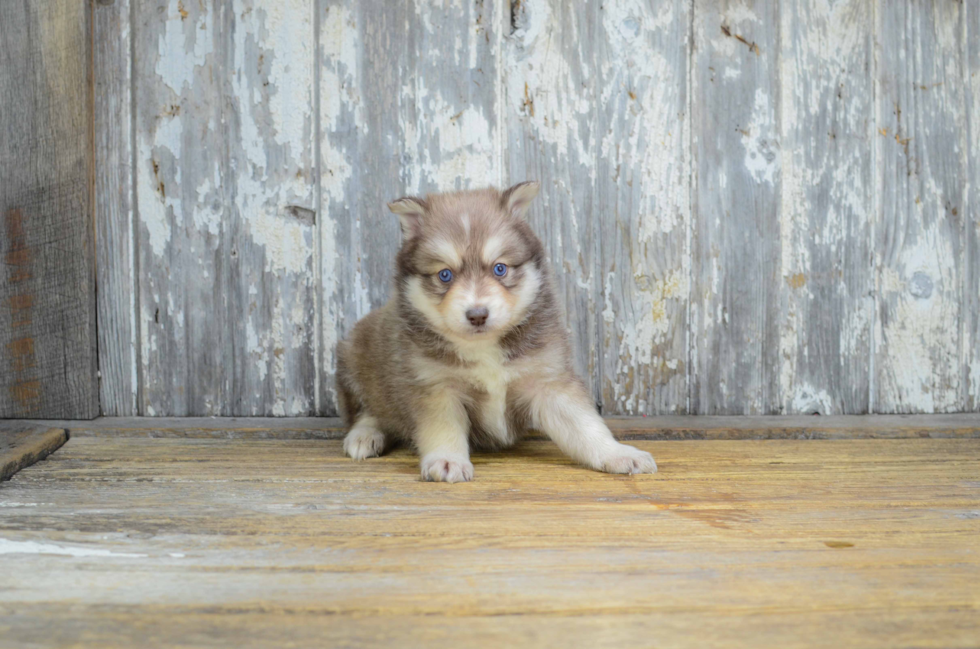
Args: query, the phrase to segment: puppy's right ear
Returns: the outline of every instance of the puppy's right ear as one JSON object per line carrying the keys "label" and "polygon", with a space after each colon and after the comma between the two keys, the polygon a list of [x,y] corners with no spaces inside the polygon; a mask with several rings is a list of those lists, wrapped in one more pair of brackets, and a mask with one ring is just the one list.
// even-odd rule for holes
{"label": "puppy's right ear", "polygon": [[426,212],[428,206],[425,200],[415,197],[403,197],[388,204],[388,208],[399,217],[404,241],[418,236],[421,230],[421,224]]}
{"label": "puppy's right ear", "polygon": [[529,181],[516,184],[502,193],[501,198],[501,203],[506,212],[519,219],[523,218],[532,200],[537,196],[540,186],[538,182],[534,181]]}

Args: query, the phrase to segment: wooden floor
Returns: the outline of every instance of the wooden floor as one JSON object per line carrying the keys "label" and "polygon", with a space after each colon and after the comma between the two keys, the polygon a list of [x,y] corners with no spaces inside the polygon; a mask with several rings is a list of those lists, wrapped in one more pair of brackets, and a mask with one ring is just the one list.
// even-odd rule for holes
{"label": "wooden floor", "polygon": [[290,439],[141,438],[136,436],[74,435],[59,451],[0,485],[0,646],[9,647],[73,646],[468,647],[542,646],[547,647],[975,647],[980,646],[980,439],[635,441],[655,456],[661,472],[650,476],[607,476],[572,466],[546,441],[529,441],[508,454],[475,456],[476,481],[454,485],[419,482],[416,459],[405,451],[357,465],[343,458],[338,440]]}

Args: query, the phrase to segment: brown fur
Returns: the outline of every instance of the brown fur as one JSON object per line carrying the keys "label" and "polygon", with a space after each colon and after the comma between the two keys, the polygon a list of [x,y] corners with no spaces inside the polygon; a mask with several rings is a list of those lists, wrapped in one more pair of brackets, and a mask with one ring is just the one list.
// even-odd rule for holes
{"label": "brown fur", "polygon": [[[617,445],[598,417],[584,386],[573,371],[561,313],[542,246],[522,216],[538,185],[524,182],[502,193],[493,188],[398,200],[390,206],[402,218],[403,244],[396,258],[395,294],[390,302],[359,321],[349,339],[339,344],[337,375],[339,408],[346,424],[353,430],[344,446],[356,460],[376,454],[396,439],[412,442],[423,456],[423,476],[434,480],[467,480],[473,473],[467,455],[470,446],[495,448],[510,445],[532,426],[561,429],[547,432],[579,460],[601,470]],[[463,314],[469,307],[491,304],[485,330],[471,324]],[[576,439],[574,413],[583,413],[587,421],[581,439]],[[502,278],[492,273],[495,263],[505,263],[508,269]],[[454,278],[448,283],[438,279],[441,269],[451,269]]]}

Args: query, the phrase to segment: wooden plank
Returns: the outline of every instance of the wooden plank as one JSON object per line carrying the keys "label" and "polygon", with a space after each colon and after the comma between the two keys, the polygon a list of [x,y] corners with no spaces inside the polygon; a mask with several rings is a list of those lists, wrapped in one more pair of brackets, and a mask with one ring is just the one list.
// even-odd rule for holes
{"label": "wooden plank", "polygon": [[507,125],[505,158],[508,184],[532,179],[541,182],[541,192],[528,211],[527,220],[541,238],[555,274],[558,296],[565,308],[566,325],[572,342],[574,367],[599,402],[596,295],[600,289],[597,267],[597,244],[600,225],[596,199],[596,122],[595,105],[597,74],[595,48],[599,11],[598,1],[571,3],[555,0],[527,0],[511,3],[513,29],[503,51],[503,71],[506,108],[500,112]]}
{"label": "wooden plank", "polygon": [[967,391],[961,366],[967,341],[962,324],[968,316],[963,291],[968,274],[965,265],[966,189],[968,178],[964,74],[964,5],[957,3],[906,3],[895,5],[879,2],[877,8],[877,163],[878,219],[876,237],[876,273],[880,296],[875,334],[875,412],[951,412],[965,408]]}
{"label": "wooden plank", "polygon": [[[778,347],[779,403],[781,412],[820,415],[869,412],[869,371],[874,313],[874,276],[872,266],[873,179],[874,105],[872,6],[861,0],[831,3],[808,0],[797,0],[780,4],[779,162],[781,166],[779,222],[781,322],[768,343]],[[777,367],[767,367],[766,372],[777,372]]]}
{"label": "wooden plank", "polygon": [[351,0],[320,0],[318,7],[320,59],[320,202],[324,219],[320,231],[322,303],[320,414],[336,414],[334,382],[335,348],[360,318],[389,300],[395,255],[401,243],[397,220],[387,211],[386,204],[400,196],[499,184],[500,174],[497,59],[500,20],[498,3],[455,4],[355,2]]}
{"label": "wooden plank", "polygon": [[247,1],[213,7],[176,0],[158,0],[137,6],[136,174],[140,232],[140,329],[143,412],[149,415],[300,415],[314,412],[315,247],[313,73],[314,38],[313,13],[309,2],[297,1],[264,8]]}
{"label": "wooden plank", "polygon": [[[52,646],[69,646],[81,636],[101,647],[171,647],[190,636],[196,646],[278,647],[283,646],[430,647],[436,645],[484,647],[531,646],[610,649],[631,644],[643,644],[653,638],[676,647],[698,646],[698,640],[709,639],[712,647],[779,647],[789,649],[839,648],[829,629],[847,629],[852,646],[875,647],[875,636],[887,625],[887,639],[896,646],[939,647],[972,647],[975,626],[957,610],[943,607],[897,613],[862,609],[813,612],[798,610],[763,616],[730,614],[711,617],[699,612],[679,611],[559,617],[548,613],[525,613],[509,617],[372,615],[355,616],[305,615],[297,625],[297,610],[252,611],[246,627],[240,627],[231,611],[190,612],[176,607],[150,616],[143,611],[121,606],[98,611],[79,611],[70,605],[19,604],[16,618],[8,620],[7,638],[12,647],[33,647],[37,628],[45,628]],[[46,622],[53,618],[59,621],[54,629]],[[179,626],[172,622],[179,615]]]}
{"label": "wooden plank", "polygon": [[363,315],[385,303],[389,295],[394,257],[401,241],[397,220],[387,212],[386,203],[411,191],[407,181],[408,167],[414,162],[404,145],[416,128],[415,93],[407,29],[414,16],[410,3],[359,2],[355,0],[318,0],[319,42],[319,187],[322,221],[319,227],[321,295],[320,316],[320,377],[318,414],[333,415],[337,413],[334,374],[336,366],[335,348]]}
{"label": "wooden plank", "polygon": [[19,471],[40,461],[59,448],[67,441],[66,431],[62,429],[47,428],[29,424],[2,422],[0,426],[0,482],[8,480]]}
{"label": "wooden plank", "polygon": [[[497,61],[504,18],[501,14],[505,4],[482,0],[472,3],[435,3],[418,0],[415,4],[416,16],[410,23],[408,36],[414,68],[417,119],[416,132],[406,131],[412,164],[407,168],[409,188],[420,194],[501,185],[504,181],[498,138],[502,137],[499,98],[501,90]],[[511,179],[508,185],[523,179]]]}
{"label": "wooden plank", "polygon": [[234,181],[232,225],[224,231],[237,271],[228,300],[244,324],[233,327],[232,346],[237,350],[234,383],[235,414],[290,416],[314,414],[316,368],[315,345],[316,276],[315,241],[315,169],[314,72],[315,39],[313,0],[293,0],[270,6],[255,0],[235,1],[227,38],[232,94],[235,99],[225,117],[230,126],[230,170]]}
{"label": "wooden plank", "polygon": [[[608,417],[605,421],[618,439],[670,440],[785,439],[863,439],[980,437],[980,414],[944,415],[886,415],[864,416],[706,416]],[[73,439],[84,436],[163,438],[272,439],[342,439],[347,432],[339,418],[111,418],[103,417],[90,422],[54,420],[37,423],[70,430]],[[539,435],[532,435],[530,439],[545,439]]]}
{"label": "wooden plank", "polygon": [[784,282],[781,276],[779,204],[781,153],[779,142],[779,17],[775,3],[759,0],[746,3],[697,1],[694,5],[694,61],[692,65],[692,91],[695,169],[694,214],[692,245],[691,413],[699,414],[773,414],[780,410],[779,359],[780,303]]}
{"label": "wooden plank", "polygon": [[648,476],[610,476],[574,467],[547,442],[530,442],[507,454],[477,454],[477,481],[449,487],[420,482],[414,457],[405,450],[362,464],[345,459],[339,441],[73,439],[62,451],[4,484],[0,521],[0,548],[6,588],[0,591],[0,623],[11,646],[89,641],[111,647],[137,637],[144,646],[205,645],[281,646],[286,641],[338,644],[421,646],[465,636],[467,645],[498,646],[501,638],[548,639],[556,646],[610,646],[703,644],[710,636],[722,646],[969,646],[976,641],[980,567],[974,548],[980,528],[980,440],[901,440],[720,442],[640,442],[659,459],[660,473]]}
{"label": "wooden plank", "polygon": [[688,317],[690,264],[689,233],[691,222],[690,195],[690,124],[688,88],[691,14],[690,3],[679,0],[639,3],[628,0],[617,0],[601,4],[597,44],[597,71],[602,83],[596,97],[598,146],[596,176],[600,284],[594,297],[602,316],[598,321],[602,411],[611,414],[686,413],[688,405]]}
{"label": "wooden plank", "polygon": [[99,393],[101,414],[112,416],[132,416],[141,414],[138,405],[139,376],[138,371],[137,278],[134,228],[134,200],[132,129],[132,92],[130,24],[131,8],[129,0],[115,0],[110,4],[97,3],[93,9],[94,34],[93,66],[95,78],[95,197],[97,248],[97,298],[99,369],[100,376]]}
{"label": "wooden plank", "polygon": [[[223,150],[221,98],[223,71],[221,53],[215,51],[220,23],[214,12],[198,3],[179,4],[165,0],[136,0],[132,37],[134,41],[135,181],[136,185],[138,296],[139,381],[143,384],[138,411],[145,415],[230,414],[231,384],[223,369],[233,367],[234,353],[227,335],[224,299],[229,293],[230,251],[223,246],[222,227],[230,219],[228,188],[222,173]],[[194,217],[207,220],[208,227],[199,227]]]}
{"label": "wooden plank", "polygon": [[65,417],[90,418],[98,415],[93,224],[91,198],[91,128],[92,94],[89,62],[91,27],[88,3],[27,2],[0,5],[0,142],[0,252],[4,260],[0,280],[0,417]]}
{"label": "wooden plank", "polygon": [[[961,363],[963,375],[962,380],[967,389],[966,399],[963,409],[969,411],[980,411],[980,182],[971,181],[966,199],[968,207],[964,221],[966,232],[967,259],[964,286],[964,313],[967,318],[963,349],[964,357]],[[965,64],[963,70],[966,93],[966,127],[968,135],[966,150],[968,161],[968,179],[980,179],[980,11],[967,11],[964,27],[966,34],[963,39]]]}

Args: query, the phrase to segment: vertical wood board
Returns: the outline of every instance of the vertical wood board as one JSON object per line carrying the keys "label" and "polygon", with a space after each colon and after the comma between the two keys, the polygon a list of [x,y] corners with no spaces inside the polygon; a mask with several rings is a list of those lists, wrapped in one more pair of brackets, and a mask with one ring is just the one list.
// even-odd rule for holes
{"label": "vertical wood board", "polygon": [[778,341],[782,285],[779,218],[782,151],[779,140],[779,70],[780,23],[777,3],[761,0],[746,3],[698,1],[694,5],[694,51],[692,96],[694,111],[696,180],[692,240],[692,362],[691,411],[700,414],[771,414],[780,410]]}
{"label": "vertical wood board", "polygon": [[878,39],[877,145],[879,206],[875,251],[879,303],[875,332],[876,412],[952,412],[965,406],[961,366],[965,341],[961,324],[967,316],[963,297],[965,274],[965,189],[967,185],[965,90],[963,84],[963,4],[954,2],[879,3],[876,8]]}
{"label": "vertical wood board", "polygon": [[688,89],[691,13],[688,1],[666,0],[651,3],[616,0],[602,3],[597,28],[596,216],[599,247],[597,292],[592,296],[599,312],[599,376],[603,411],[612,414],[657,414],[686,412],[688,405],[688,313],[690,266],[690,122]]}
{"label": "vertical wood board", "polygon": [[95,217],[97,241],[98,325],[100,413],[106,416],[132,416],[140,414],[138,362],[139,344],[137,316],[138,273],[136,265],[134,225],[133,182],[131,41],[130,37],[131,9],[130,0],[115,0],[111,5],[97,4],[93,6],[94,40],[93,62],[95,78],[94,117],[95,147]]}
{"label": "vertical wood board", "polygon": [[779,160],[781,167],[779,219],[780,255],[779,287],[773,287],[782,298],[778,338],[766,342],[779,349],[778,366],[766,368],[766,372],[778,372],[780,412],[824,415],[868,412],[872,325],[874,317],[874,277],[872,267],[873,177],[873,94],[872,7],[862,0],[828,3],[818,0],[797,0],[781,3],[780,54]]}
{"label": "vertical wood board", "polygon": [[4,262],[0,267],[0,417],[91,418],[98,414],[94,239],[92,212],[92,93],[90,70],[91,28],[89,4],[29,1],[0,3],[0,253]]}
{"label": "vertical wood board", "polygon": [[396,218],[387,211],[387,203],[404,195],[486,186],[500,183],[497,94],[498,6],[490,1],[468,4],[419,2],[396,5],[382,3],[321,1],[318,8],[320,60],[320,202],[324,218],[320,231],[322,297],[321,354],[323,368],[320,413],[336,413],[333,377],[336,344],[348,334],[357,320],[389,299],[400,233]]}
{"label": "vertical wood board", "polygon": [[966,396],[961,408],[967,411],[980,411],[980,8],[973,6],[966,9],[963,43],[965,47],[963,54],[966,64],[963,69],[963,85],[967,93],[966,108],[968,189],[965,225],[967,250],[964,289],[964,307],[966,315],[964,341],[964,352],[961,364],[962,380],[966,389]]}
{"label": "vertical wood board", "polygon": [[308,1],[298,0],[261,7],[250,2],[203,4],[178,1],[141,3],[137,15],[136,164],[140,252],[140,335],[145,415],[301,415],[313,412],[315,375],[314,332],[315,306],[314,254],[313,13]]}
{"label": "vertical wood board", "polygon": [[572,342],[574,367],[599,401],[596,382],[599,362],[596,299],[599,288],[596,265],[599,229],[596,213],[596,71],[595,48],[598,17],[598,0],[568,3],[557,0],[523,0],[512,5],[511,23],[513,30],[506,40],[502,74],[506,108],[501,111],[505,123],[507,184],[533,179],[541,183],[540,196],[531,204],[527,218],[534,231],[541,237],[554,271],[559,296],[566,310],[566,328]]}

